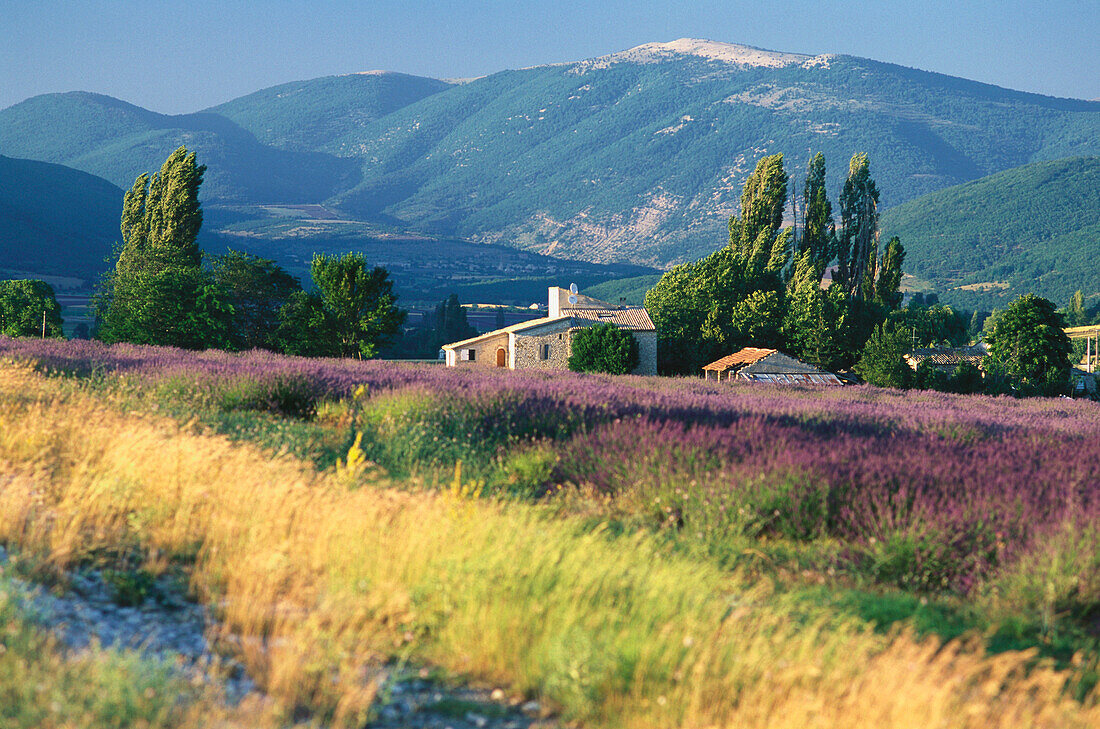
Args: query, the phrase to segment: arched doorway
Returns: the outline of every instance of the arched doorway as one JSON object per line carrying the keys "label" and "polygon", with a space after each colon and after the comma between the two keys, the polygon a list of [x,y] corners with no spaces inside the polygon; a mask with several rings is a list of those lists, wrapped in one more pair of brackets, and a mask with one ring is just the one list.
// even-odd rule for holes
{"label": "arched doorway", "polygon": [[497,349],[496,356],[496,366],[500,368],[506,367],[507,361],[507,354],[505,348],[502,347]]}

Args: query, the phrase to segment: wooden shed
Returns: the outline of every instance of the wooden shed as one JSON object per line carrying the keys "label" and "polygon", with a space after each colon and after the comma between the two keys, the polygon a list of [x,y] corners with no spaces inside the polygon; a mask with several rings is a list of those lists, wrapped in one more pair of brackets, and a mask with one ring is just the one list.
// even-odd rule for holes
{"label": "wooden shed", "polygon": [[835,374],[823,371],[816,367],[774,349],[748,347],[715,361],[703,367],[705,379],[720,381],[732,379],[747,381],[791,384],[842,385],[843,383]]}

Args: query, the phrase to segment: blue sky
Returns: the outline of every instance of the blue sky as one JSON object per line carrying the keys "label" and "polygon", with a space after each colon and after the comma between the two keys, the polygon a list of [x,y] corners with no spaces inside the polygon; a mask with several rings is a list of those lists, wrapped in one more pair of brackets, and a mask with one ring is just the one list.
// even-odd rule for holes
{"label": "blue sky", "polygon": [[391,1],[191,0],[187,3],[162,0],[0,0],[0,109],[39,93],[79,90],[102,92],[167,114],[193,111],[281,82],[380,68],[436,77],[470,77],[510,68],[593,57],[648,42],[698,37],[791,52],[853,54],[1028,91],[1086,99],[1100,99],[1100,0],[911,0],[849,1],[659,2],[655,0],[577,0]]}

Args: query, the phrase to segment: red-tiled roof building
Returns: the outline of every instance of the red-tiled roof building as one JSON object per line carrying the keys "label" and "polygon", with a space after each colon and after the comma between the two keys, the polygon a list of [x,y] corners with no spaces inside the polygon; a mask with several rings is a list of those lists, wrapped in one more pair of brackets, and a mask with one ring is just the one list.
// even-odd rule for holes
{"label": "red-tiled roof building", "polygon": [[657,350],[656,331],[651,319],[643,307],[618,306],[557,287],[549,287],[549,317],[527,321],[443,346],[447,366],[478,366],[517,369],[567,369],[575,332],[601,323],[608,323],[630,332],[638,343],[639,363],[633,374],[656,375]]}
{"label": "red-tiled roof building", "polygon": [[840,385],[844,384],[835,374],[824,371],[774,349],[747,347],[739,351],[715,361],[703,367],[705,379],[720,381],[734,379],[745,381],[792,384]]}

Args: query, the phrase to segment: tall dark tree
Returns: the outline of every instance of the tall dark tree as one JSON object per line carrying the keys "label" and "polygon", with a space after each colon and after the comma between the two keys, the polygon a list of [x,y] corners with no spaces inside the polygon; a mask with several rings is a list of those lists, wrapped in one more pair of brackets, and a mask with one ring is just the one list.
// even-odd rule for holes
{"label": "tall dark tree", "polygon": [[811,259],[823,269],[834,256],[836,245],[832,206],[827,194],[825,156],[819,151],[811,160],[803,191],[803,206],[804,222],[802,236],[799,246],[799,253],[809,252]]}
{"label": "tall dark tree", "polygon": [[133,343],[172,345],[191,348],[223,345],[231,309],[219,300],[207,273],[202,268],[202,254],[197,239],[203,218],[198,195],[206,167],[196,164],[195,155],[182,146],[170,155],[161,168],[151,179],[145,174],[139,176],[124,198],[121,222],[122,242],[115,268],[103,281],[95,305],[99,319],[98,336],[106,341],[128,341]]}
{"label": "tall dark tree", "polygon": [[62,320],[60,314],[61,310],[51,286],[46,282],[39,280],[9,280],[0,282],[0,334],[11,337],[62,337]]}
{"label": "tall dark tree", "polygon": [[889,241],[878,268],[878,274],[874,287],[874,298],[876,302],[888,310],[894,310],[899,306],[903,297],[900,288],[905,251],[899,238],[895,236]]}
{"label": "tall dark tree", "polygon": [[[426,313],[420,325],[406,330],[392,348],[385,353],[386,357],[420,359],[435,358],[441,347],[445,344],[459,341],[476,336],[478,332],[468,321],[466,311],[455,294],[451,294],[448,298],[438,304],[432,312]],[[503,309],[498,311],[498,328],[503,326],[502,320]]]}
{"label": "tall dark tree", "polygon": [[838,239],[838,267],[836,279],[853,297],[869,300],[874,298],[873,290],[877,272],[878,254],[878,210],[879,192],[870,174],[868,156],[863,153],[857,153],[851,158],[848,176],[840,198],[841,230]]}
{"label": "tall dark tree", "polygon": [[791,231],[780,232],[786,202],[789,177],[783,167],[783,154],[777,154],[762,158],[746,181],[742,191],[740,217],[731,217],[728,225],[730,246],[744,263],[750,275],[780,272],[788,263],[790,255]]}
{"label": "tall dark tree", "polygon": [[231,250],[224,254],[213,258],[212,267],[213,282],[220,298],[233,309],[233,316],[228,327],[228,343],[230,348],[240,350],[259,348],[277,348],[274,336],[279,323],[278,312],[301,287],[298,281],[273,261],[250,254]]}

